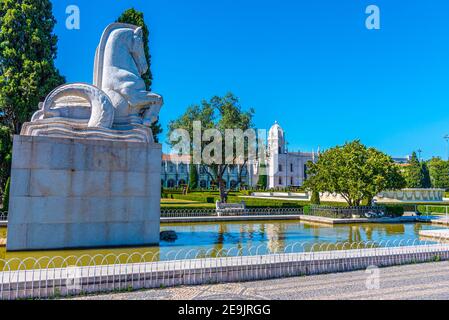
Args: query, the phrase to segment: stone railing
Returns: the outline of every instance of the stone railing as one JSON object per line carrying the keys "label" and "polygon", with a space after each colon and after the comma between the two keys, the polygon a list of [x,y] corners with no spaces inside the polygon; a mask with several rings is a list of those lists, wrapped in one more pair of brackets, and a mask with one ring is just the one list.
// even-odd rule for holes
{"label": "stone railing", "polygon": [[256,197],[265,197],[270,198],[268,197],[288,198],[298,198],[306,200],[309,200],[310,197],[308,193],[292,192],[255,192],[251,193],[251,196]]}
{"label": "stone railing", "polygon": [[6,212],[0,212],[0,221],[7,221],[7,217],[8,213]]}
{"label": "stone railing", "polygon": [[14,258],[10,260],[0,259],[0,300],[29,299],[38,299],[81,295],[89,293],[110,293],[116,291],[194,285],[262,280],[288,277],[363,270],[370,266],[384,267],[405,264],[449,260],[449,245],[443,242],[397,239],[393,241],[329,243],[316,243],[312,245],[304,241],[274,248],[268,244],[253,246],[242,246],[227,248],[205,250],[201,248],[189,250],[183,249],[165,252],[155,251],[142,252],[97,254],[93,256],[88,255],[64,257],[60,256],[21,259]]}
{"label": "stone railing", "polygon": [[293,216],[303,214],[303,209],[298,207],[299,208],[247,208],[243,210],[239,209],[228,209],[219,213],[214,209],[161,209],[161,218],[174,218],[197,217],[236,216],[270,216],[289,215]]}
{"label": "stone railing", "polygon": [[244,212],[246,208],[244,201],[243,201],[239,203],[222,203],[218,201],[216,203],[216,211],[218,216],[224,215],[231,212]]}

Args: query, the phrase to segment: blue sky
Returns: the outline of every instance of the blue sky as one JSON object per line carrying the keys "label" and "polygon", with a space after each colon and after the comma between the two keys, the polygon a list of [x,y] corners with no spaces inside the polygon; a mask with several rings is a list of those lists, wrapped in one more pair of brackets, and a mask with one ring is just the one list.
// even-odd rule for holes
{"label": "blue sky", "polygon": [[[133,0],[54,0],[54,14],[58,22],[55,31],[59,38],[57,66],[70,82],[92,82],[94,52],[103,29],[130,6],[143,11],[151,33],[150,46],[154,79],[153,91],[164,95],[165,104],[160,114],[165,132],[168,121],[183,113],[186,107],[214,95],[221,95],[231,91],[241,98],[241,105],[256,109],[255,123],[258,128],[269,128],[276,119],[286,131],[290,150],[311,151],[319,146],[323,149],[357,138],[363,142],[396,156],[403,156],[421,148],[423,157],[446,156],[446,145],[442,137],[449,132],[449,2],[445,0],[307,0],[220,0],[173,0],[167,1]],[[380,7],[381,13],[381,30],[366,30],[365,25],[365,8],[372,3]],[[66,7],[72,4],[78,5],[81,13],[81,30],[67,30],[65,26]]]}

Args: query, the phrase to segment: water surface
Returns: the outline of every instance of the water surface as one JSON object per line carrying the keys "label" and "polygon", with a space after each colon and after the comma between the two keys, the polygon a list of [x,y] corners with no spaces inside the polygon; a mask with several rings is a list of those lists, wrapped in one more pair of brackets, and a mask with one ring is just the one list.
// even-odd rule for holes
{"label": "water surface", "polygon": [[[161,230],[172,230],[177,233],[178,239],[172,242],[162,241],[158,247],[154,247],[72,250],[20,252],[6,252],[5,248],[0,247],[0,259],[18,259],[23,260],[29,258],[30,262],[40,258],[44,265],[49,261],[62,261],[66,258],[66,263],[87,265],[91,264],[167,260],[222,255],[236,255],[261,254],[277,252],[295,252],[316,250],[349,248],[359,242],[370,242],[369,246],[388,245],[397,245],[402,240],[402,244],[410,243],[423,244],[419,240],[419,231],[425,229],[435,229],[442,228],[426,224],[415,223],[399,224],[362,224],[329,226],[325,225],[288,221],[258,221],[253,222],[194,223],[176,224],[161,224]],[[0,228],[0,238],[6,238],[6,228]],[[57,259],[53,257],[62,257]]]}

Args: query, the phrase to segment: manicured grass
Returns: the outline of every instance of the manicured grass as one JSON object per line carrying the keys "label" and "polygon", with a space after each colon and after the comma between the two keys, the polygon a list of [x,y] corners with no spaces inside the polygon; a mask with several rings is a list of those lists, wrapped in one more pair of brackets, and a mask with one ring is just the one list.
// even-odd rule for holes
{"label": "manicured grass", "polygon": [[[186,209],[191,208],[215,208],[215,203],[219,198],[219,191],[207,191],[203,192],[197,191],[188,193],[187,195],[182,195],[180,192],[164,191],[164,197],[161,201],[161,208],[168,208]],[[228,203],[237,203],[243,200],[248,208],[257,208],[270,207],[277,208],[281,207],[290,208],[304,207],[310,205],[310,201],[301,201],[288,199],[282,200],[274,199],[246,198],[248,192],[230,192],[228,195]],[[420,212],[425,212],[425,207],[426,203],[378,203],[378,205],[382,205],[387,207],[389,212],[399,215],[403,212],[402,208],[406,211],[414,210],[414,206],[417,205]],[[443,214],[445,211],[444,205],[449,205],[448,203],[439,203],[435,204],[432,204],[432,211]],[[348,204],[340,202],[321,202],[322,205],[338,207],[344,207]]]}
{"label": "manicured grass", "polygon": [[[172,208],[176,207],[185,208],[215,208],[215,203],[219,198],[219,192],[192,192],[185,195],[177,193],[172,193],[164,192],[164,197],[162,200],[161,204],[163,208],[168,207]],[[248,208],[267,207],[303,207],[309,203],[306,201],[298,201],[286,200],[266,199],[246,198],[240,197],[244,194],[236,192],[232,192],[228,194],[228,203],[237,203],[244,201]],[[192,201],[188,204],[186,203],[181,205],[181,202],[175,202],[169,203],[169,201]]]}
{"label": "manicured grass", "polygon": [[198,203],[198,201],[187,200],[181,199],[174,199],[164,198],[162,199],[161,200],[161,204],[187,204]]}

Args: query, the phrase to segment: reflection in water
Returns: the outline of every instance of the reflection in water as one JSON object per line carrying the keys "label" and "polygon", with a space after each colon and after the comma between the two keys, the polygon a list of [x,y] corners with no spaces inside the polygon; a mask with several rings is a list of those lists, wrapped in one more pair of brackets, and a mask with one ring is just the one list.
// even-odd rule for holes
{"label": "reflection in water", "polygon": [[[53,257],[59,256],[66,259],[72,264],[92,265],[116,263],[137,262],[233,255],[261,254],[286,251],[298,252],[312,250],[323,250],[355,248],[358,242],[370,242],[369,246],[373,246],[380,242],[393,244],[393,240],[418,240],[420,229],[428,229],[441,228],[430,225],[416,224],[371,224],[337,225],[333,226],[287,221],[259,221],[254,222],[196,223],[174,224],[163,224],[160,230],[174,230],[178,236],[177,240],[170,242],[163,242],[157,247],[75,250],[28,252],[5,252],[5,248],[0,248],[0,259],[11,259],[16,258],[22,260],[29,257],[41,259],[43,264]],[[0,229],[0,238],[6,236],[6,228]]]}
{"label": "reflection in water", "polygon": [[[6,239],[6,233],[7,229],[3,227],[0,227],[0,240]],[[5,248],[0,246],[0,259],[4,259],[5,257]]]}

